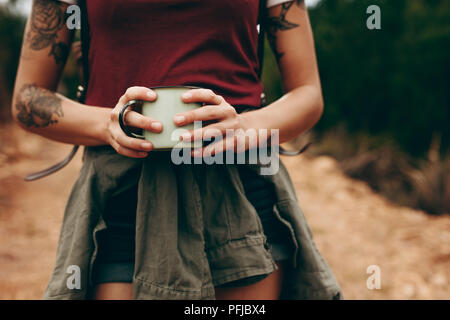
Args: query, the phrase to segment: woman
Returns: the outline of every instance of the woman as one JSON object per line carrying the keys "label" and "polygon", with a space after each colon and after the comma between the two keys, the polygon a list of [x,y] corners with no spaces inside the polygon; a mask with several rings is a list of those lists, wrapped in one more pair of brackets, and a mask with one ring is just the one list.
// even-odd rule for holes
{"label": "woman", "polygon": [[[34,0],[31,16],[27,24],[16,82],[12,111],[17,123],[25,129],[56,141],[86,146],[83,167],[67,204],[58,250],[56,266],[45,294],[46,298],[143,299],[278,299],[284,296],[288,298],[340,298],[340,291],[329,268],[316,249],[296,200],[295,192],[284,168],[271,177],[261,177],[251,166],[215,165],[174,166],[165,153],[152,153],[152,143],[126,136],[120,128],[118,118],[121,108],[130,100],[156,100],[156,94],[150,87],[168,85],[192,85],[206,89],[193,89],[183,96],[184,102],[201,102],[204,107],[174,116],[175,125],[182,126],[195,121],[208,121],[209,125],[200,130],[201,136],[210,128],[223,132],[227,129],[278,129],[281,144],[311,128],[321,116],[323,105],[312,34],[304,1],[269,0],[266,5],[268,36],[279,66],[286,95],[269,105],[260,109],[261,84],[258,79],[257,32],[259,0],[200,1],[162,0],[110,1],[91,0],[86,3],[90,27],[89,80],[85,105],[70,100],[55,92],[74,34],[65,25],[64,14],[71,0]],[[156,132],[163,130],[161,123],[130,110],[124,117],[128,126]],[[241,140],[234,136],[222,143],[212,143],[195,156],[237,147]],[[79,270],[81,279],[69,278],[72,270]],[[265,139],[259,136],[258,143],[263,144]],[[293,280],[288,285],[283,279]]]}

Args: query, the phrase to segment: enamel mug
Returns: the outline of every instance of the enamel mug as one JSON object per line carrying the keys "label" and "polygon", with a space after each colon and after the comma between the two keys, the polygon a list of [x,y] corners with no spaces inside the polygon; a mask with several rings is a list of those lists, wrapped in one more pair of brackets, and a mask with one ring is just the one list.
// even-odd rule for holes
{"label": "enamel mug", "polygon": [[[170,150],[174,148],[199,148],[203,145],[201,140],[189,142],[180,141],[180,137],[185,131],[194,129],[194,123],[183,126],[176,126],[173,120],[175,115],[182,112],[193,110],[202,106],[202,103],[186,103],[182,101],[182,94],[187,91],[193,89],[198,89],[197,87],[187,86],[167,86],[163,87],[156,87],[150,88],[158,95],[155,101],[132,100],[125,104],[120,113],[119,118],[119,123],[122,129],[128,136],[146,140],[153,144],[153,150]],[[163,127],[163,132],[156,133],[145,130],[140,134],[133,133],[124,123],[124,113],[130,107],[135,107],[135,109],[141,109],[141,113],[145,116],[150,117],[162,123]]]}

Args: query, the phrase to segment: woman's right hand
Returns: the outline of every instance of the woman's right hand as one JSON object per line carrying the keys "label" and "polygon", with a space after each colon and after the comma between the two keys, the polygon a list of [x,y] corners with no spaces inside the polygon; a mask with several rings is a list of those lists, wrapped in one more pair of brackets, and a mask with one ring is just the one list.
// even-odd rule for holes
{"label": "woman's right hand", "polygon": [[[128,157],[137,158],[143,158],[147,156],[149,151],[153,150],[153,145],[148,141],[130,137],[125,134],[121,128],[119,122],[119,115],[124,105],[131,100],[137,100],[152,101],[156,100],[157,95],[153,90],[143,87],[130,87],[120,99],[114,109],[112,109],[107,125],[107,142],[120,154]],[[125,125],[157,133],[162,131],[162,124],[156,120],[145,116],[137,112],[131,110],[127,110],[124,115],[124,121]]]}

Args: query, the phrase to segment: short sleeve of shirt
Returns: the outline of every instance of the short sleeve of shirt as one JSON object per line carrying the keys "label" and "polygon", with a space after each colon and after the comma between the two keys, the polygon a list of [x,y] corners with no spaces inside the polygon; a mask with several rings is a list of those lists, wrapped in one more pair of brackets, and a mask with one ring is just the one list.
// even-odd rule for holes
{"label": "short sleeve of shirt", "polygon": [[268,8],[273,6],[278,5],[285,2],[291,1],[293,0],[267,0],[267,6]]}

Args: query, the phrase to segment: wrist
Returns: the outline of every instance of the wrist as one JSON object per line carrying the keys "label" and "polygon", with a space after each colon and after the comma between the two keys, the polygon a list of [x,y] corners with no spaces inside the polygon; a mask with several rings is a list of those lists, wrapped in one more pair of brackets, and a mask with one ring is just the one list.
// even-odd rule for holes
{"label": "wrist", "polygon": [[111,110],[108,108],[102,107],[92,107],[94,113],[93,115],[96,120],[91,133],[92,137],[95,141],[98,141],[98,145],[102,145],[109,144],[108,123],[110,118],[110,114]]}
{"label": "wrist", "polygon": [[252,110],[254,111],[245,112],[239,115],[240,117],[241,128],[247,133],[253,132],[257,137],[257,144],[259,145],[264,144],[269,137],[270,137],[273,132],[273,128],[271,128],[268,120],[268,116],[262,109]]}
{"label": "wrist", "polygon": [[271,115],[267,115],[263,109],[259,109],[251,111],[240,114],[241,120],[240,120],[243,130],[256,130],[257,132],[261,130],[266,130],[270,133],[272,128],[269,120]]}

